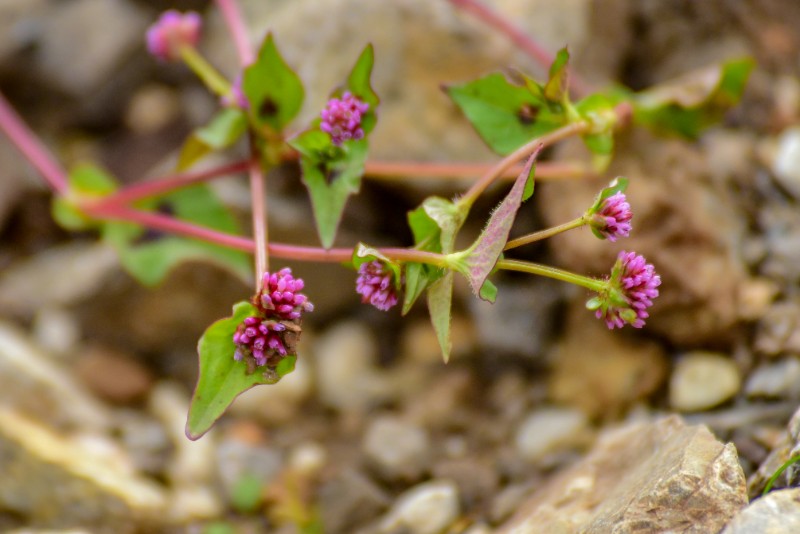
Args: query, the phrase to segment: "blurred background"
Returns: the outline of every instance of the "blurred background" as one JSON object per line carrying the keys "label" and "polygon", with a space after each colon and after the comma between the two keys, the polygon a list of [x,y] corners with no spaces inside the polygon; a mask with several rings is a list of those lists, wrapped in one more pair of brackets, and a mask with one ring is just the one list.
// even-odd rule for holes
{"label": "blurred background", "polygon": [[[584,290],[529,276],[497,275],[498,303],[477,302],[462,279],[456,286],[453,359],[444,366],[422,302],[405,318],[360,304],[353,271],[337,265],[290,263],[317,309],[306,318],[297,371],[279,384],[244,393],[213,431],[196,443],[183,437],[185,415],[197,372],[196,343],[205,328],[251,294],[247,283],[215,267],[196,263],[181,266],[158,288],[143,288],[122,270],[114,253],[93,234],[60,230],[50,216],[51,192],[5,138],[0,139],[0,529],[73,528],[88,532],[491,532],[515,513],[530,493],[587,451],[608,425],[680,411],[691,422],[706,422],[720,440],[735,442],[746,477],[795,446],[783,431],[800,399],[800,209],[800,34],[800,4],[783,0],[710,1],[666,0],[498,0],[490,4],[552,52],[568,44],[576,71],[597,88],[617,83],[639,90],[725,59],[750,55],[757,62],[742,103],[696,142],[657,137],[638,129],[621,133],[612,166],[602,177],[538,183],[535,196],[522,208],[512,236],[570,220],[585,211],[598,191],[615,175],[629,176],[634,229],[631,237],[612,245],[582,229],[521,250],[516,256],[595,276],[607,274],[619,250],[637,250],[662,276],[661,294],[645,329],[608,332],[584,307]],[[221,17],[211,2],[124,0],[0,0],[0,90],[67,167],[88,159],[101,164],[124,184],[171,172],[184,137],[211,117],[218,104],[184,66],[158,63],[146,53],[143,34],[164,8],[200,11],[206,21],[200,51],[232,80],[239,65]],[[376,161],[496,162],[441,87],[512,66],[541,79],[546,73],[499,33],[444,0],[241,0],[254,45],[270,30],[280,50],[305,82],[307,98],[296,129],[315,118],[367,42],[375,44],[374,88],[382,100],[369,154]],[[404,215],[432,193],[448,198],[466,190],[471,180],[367,180],[348,206],[336,246],[412,244]],[[317,246],[310,208],[296,167],[287,164],[268,177],[271,240]],[[249,192],[243,176],[213,182],[215,193],[248,225]],[[460,236],[471,242],[507,189],[495,186],[476,207]],[[409,493],[443,513],[412,524],[403,515]],[[579,141],[548,150],[545,160],[589,160]],[[203,163],[211,165],[243,157],[243,145]]]}

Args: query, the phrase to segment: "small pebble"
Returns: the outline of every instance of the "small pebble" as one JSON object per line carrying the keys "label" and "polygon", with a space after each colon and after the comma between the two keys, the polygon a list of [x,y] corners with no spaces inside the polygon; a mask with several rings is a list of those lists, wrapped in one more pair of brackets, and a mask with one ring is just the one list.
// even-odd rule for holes
{"label": "small pebble", "polygon": [[74,315],[59,307],[51,306],[42,308],[35,316],[33,326],[33,336],[37,343],[52,354],[59,356],[68,356],[74,349],[81,336],[80,327]]}
{"label": "small pebble", "polygon": [[800,392],[800,358],[789,357],[775,363],[759,366],[749,377],[745,386],[745,393],[750,397],[796,397]]}
{"label": "small pebble", "polygon": [[386,533],[395,532],[399,530],[416,534],[440,534],[456,520],[460,512],[458,489],[453,482],[446,480],[434,480],[411,488],[399,497],[381,523],[380,533]]}
{"label": "small pebble", "polygon": [[741,380],[738,368],[734,361],[724,355],[699,351],[686,354],[676,365],[670,380],[670,405],[674,408],[681,411],[696,411],[714,407],[732,398],[741,389]]}
{"label": "small pebble", "polygon": [[515,439],[517,451],[527,461],[536,462],[541,460],[550,453],[565,449],[571,448],[583,441],[585,434],[588,429],[588,421],[584,413],[575,409],[563,408],[546,408],[536,410],[527,417],[518,428]]}
{"label": "small pebble", "polygon": [[772,170],[775,176],[784,187],[796,198],[800,198],[800,127],[794,127],[785,130],[778,139],[777,149],[772,164]]}
{"label": "small pebble", "polygon": [[379,416],[372,420],[365,433],[363,444],[364,453],[381,474],[391,479],[417,480],[427,468],[431,443],[425,430],[413,424],[392,416]]}

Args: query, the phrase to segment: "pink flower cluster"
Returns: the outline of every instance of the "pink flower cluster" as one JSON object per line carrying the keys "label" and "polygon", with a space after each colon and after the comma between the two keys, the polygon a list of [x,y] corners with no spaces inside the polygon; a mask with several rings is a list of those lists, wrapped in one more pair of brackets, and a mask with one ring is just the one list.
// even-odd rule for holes
{"label": "pink flower cluster", "polygon": [[346,140],[358,140],[364,137],[364,131],[361,125],[363,115],[369,110],[369,104],[361,101],[349,92],[345,92],[341,99],[331,98],[321,113],[322,122],[320,126],[321,130],[329,134],[334,145],[341,146]]}
{"label": "pink flower cluster", "polygon": [[181,13],[174,10],[170,10],[163,13],[157,21],[147,30],[146,37],[147,46],[149,53],[162,61],[168,62],[180,60],[180,49],[185,46],[190,47],[195,47],[199,41],[202,24],[202,20],[199,14],[194,12]]}
{"label": "pink flower cluster", "polygon": [[258,310],[258,314],[246,318],[238,327],[233,336],[233,341],[236,346],[234,359],[240,361],[252,358],[258,366],[275,364],[284,356],[293,351],[303,312],[313,311],[313,306],[300,291],[304,288],[304,280],[293,278],[290,268],[285,268],[275,273],[264,272],[262,289],[255,297],[253,303]]}
{"label": "pink flower cluster", "polygon": [[598,308],[596,312],[596,317],[604,319],[609,329],[621,328],[626,324],[630,324],[635,328],[641,328],[645,323],[645,319],[649,317],[647,310],[659,294],[657,287],[661,284],[661,277],[656,274],[652,264],[647,264],[644,257],[633,252],[621,251],[614,266],[610,277],[607,283],[608,291],[600,295]]}
{"label": "pink flower cluster", "polygon": [[590,214],[589,219],[589,224],[598,236],[614,242],[620,237],[627,237],[632,229],[630,222],[632,218],[632,211],[624,193],[618,192],[602,201],[597,209]]}
{"label": "pink flower cluster", "polygon": [[358,271],[359,275],[357,279],[356,286],[357,291],[362,297],[362,303],[368,302],[375,307],[383,311],[387,311],[398,303],[398,298],[392,278],[392,272],[378,260],[361,264]]}

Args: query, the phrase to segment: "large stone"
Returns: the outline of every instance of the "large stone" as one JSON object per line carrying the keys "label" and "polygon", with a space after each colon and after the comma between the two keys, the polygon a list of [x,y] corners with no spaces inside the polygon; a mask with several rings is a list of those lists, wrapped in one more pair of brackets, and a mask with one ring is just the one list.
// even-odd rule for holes
{"label": "large stone", "polygon": [[153,525],[165,509],[166,501],[163,491],[153,483],[145,480],[118,463],[97,455],[75,441],[60,436],[50,429],[7,408],[1,408],[0,414],[0,507],[26,518],[30,526],[61,528],[82,527],[98,533],[115,533],[138,532],[145,525]]}
{"label": "large stone", "polygon": [[795,532],[800,532],[800,487],[778,491],[774,491],[755,501],[739,513],[727,527],[720,534],[783,534]]}
{"label": "large stone", "polygon": [[721,444],[704,426],[687,426],[675,415],[658,421],[635,423],[619,429],[607,431],[586,458],[542,486],[498,532],[503,534],[542,533],[644,533],[655,532],[698,533],[718,532],[747,502],[744,475],[739,464],[735,446]]}

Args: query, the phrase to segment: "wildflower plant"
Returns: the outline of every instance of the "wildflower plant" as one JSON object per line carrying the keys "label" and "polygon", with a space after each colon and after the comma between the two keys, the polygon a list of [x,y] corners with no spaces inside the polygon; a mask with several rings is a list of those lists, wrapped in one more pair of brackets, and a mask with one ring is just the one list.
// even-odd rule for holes
{"label": "wildflower plant", "polygon": [[[586,288],[591,294],[586,306],[611,328],[643,327],[661,282],[653,265],[634,252],[621,252],[606,278],[593,278],[510,257],[515,248],[587,225],[596,237],[614,242],[630,235],[634,212],[625,195],[628,179],[616,177],[583,214],[563,224],[510,239],[517,213],[534,192],[535,178],[603,174],[613,154],[615,132],[632,124],[693,139],[739,100],[753,63],[750,59],[732,60],[676,82],[639,92],[619,88],[592,92],[570,68],[567,48],[552,56],[476,0],[450,0],[454,7],[468,10],[503,31],[540,62],[549,62],[548,78],[541,82],[522,72],[496,73],[465,83],[447,85],[444,90],[501,159],[488,169],[475,169],[480,178],[455,200],[431,195],[406,217],[415,242],[407,247],[378,247],[360,243],[350,248],[332,248],[348,198],[359,191],[363,176],[393,173],[398,169],[369,159],[369,138],[378,118],[380,102],[370,80],[374,59],[373,46],[367,45],[314,121],[299,130],[294,122],[304,103],[303,82],[280,54],[275,37],[268,33],[257,51],[251,50],[235,0],[216,0],[239,53],[241,72],[231,83],[197,51],[202,25],[198,14],[168,11],[149,29],[144,41],[157,61],[185,63],[220,101],[220,109],[207,124],[195,130],[181,147],[175,175],[122,187],[103,169],[85,164],[65,172],[0,96],[0,127],[54,189],[53,217],[68,230],[95,230],[117,250],[123,267],[146,286],[158,285],[175,266],[186,260],[206,259],[254,281],[252,300],[234,303],[232,315],[211,325],[199,341],[199,376],[185,427],[188,438],[196,439],[206,433],[240,393],[258,384],[273,384],[294,369],[304,313],[312,312],[313,290],[287,268],[270,267],[270,259],[344,263],[354,269],[354,297],[385,312],[398,305],[404,316],[424,294],[445,362],[450,356],[450,321],[454,276],[463,275],[478,298],[493,302],[499,295],[490,277],[501,269],[554,278]],[[264,172],[285,162],[297,162],[308,193],[321,246],[276,243],[267,238]],[[204,182],[233,173],[248,174],[252,206],[252,238],[241,235],[235,220]],[[509,191],[468,248],[456,250],[456,238],[477,199],[499,179],[516,177]],[[577,135],[592,155],[591,167],[573,163],[536,162],[543,148]],[[229,148],[241,140],[249,144],[249,158],[206,170],[191,170],[203,157]],[[458,176],[455,166],[405,165],[405,174]],[[140,240],[147,229],[162,232],[160,239]],[[571,84],[583,97],[573,102]]]}

